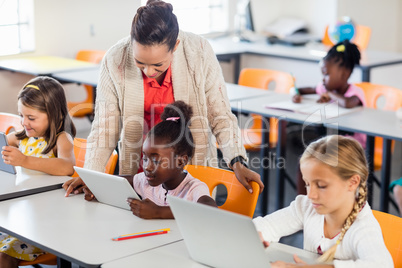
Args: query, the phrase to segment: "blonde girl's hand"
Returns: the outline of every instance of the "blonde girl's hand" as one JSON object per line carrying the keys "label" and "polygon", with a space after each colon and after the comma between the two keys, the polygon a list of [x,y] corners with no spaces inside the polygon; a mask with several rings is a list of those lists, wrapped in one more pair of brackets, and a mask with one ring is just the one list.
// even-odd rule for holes
{"label": "blonde girl's hand", "polygon": [[320,96],[320,98],[316,101],[319,103],[326,103],[330,101],[331,99],[328,93],[327,92],[323,94]]}
{"label": "blonde girl's hand", "polygon": [[269,242],[264,240],[263,236],[261,232],[258,232],[258,234],[265,248],[269,247]]}
{"label": "blonde girl's hand", "polygon": [[293,256],[295,263],[288,263],[281,261],[277,261],[273,263],[271,263],[271,268],[293,268],[302,267],[308,264],[302,260],[295,254]]}
{"label": "blonde girl's hand", "polygon": [[24,164],[28,156],[24,155],[18,148],[11,146],[3,146],[2,151],[2,157],[4,161],[4,163],[9,164],[15,166],[24,166]]}

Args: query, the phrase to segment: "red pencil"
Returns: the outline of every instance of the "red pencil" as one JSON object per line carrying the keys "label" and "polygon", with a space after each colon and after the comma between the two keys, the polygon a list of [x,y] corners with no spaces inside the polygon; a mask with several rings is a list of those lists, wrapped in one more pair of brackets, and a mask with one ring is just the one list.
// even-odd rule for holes
{"label": "red pencil", "polygon": [[142,234],[129,236],[125,236],[116,238],[112,238],[113,241],[119,241],[129,239],[144,237],[156,235],[162,234],[166,234],[168,232],[166,231],[159,231],[161,232],[157,232]]}

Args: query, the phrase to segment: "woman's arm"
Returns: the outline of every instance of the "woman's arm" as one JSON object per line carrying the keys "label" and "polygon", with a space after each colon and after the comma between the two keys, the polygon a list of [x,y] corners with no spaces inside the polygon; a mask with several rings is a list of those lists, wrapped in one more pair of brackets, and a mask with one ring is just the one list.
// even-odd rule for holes
{"label": "woman's arm", "polygon": [[[216,138],[225,160],[229,161],[229,162],[237,156],[241,156],[246,160],[246,153],[241,141],[240,132],[236,116],[231,111],[230,105],[226,91],[226,87],[220,66],[210,44],[204,40],[201,44],[201,46],[204,56],[202,63],[204,72],[203,81],[205,84],[205,91],[208,109],[207,114],[209,123],[213,134]],[[264,187],[259,174],[245,167],[240,163],[236,163],[232,168],[234,171],[239,182],[251,193],[253,188],[249,185],[249,181],[256,181],[260,186],[260,193],[264,188]]]}

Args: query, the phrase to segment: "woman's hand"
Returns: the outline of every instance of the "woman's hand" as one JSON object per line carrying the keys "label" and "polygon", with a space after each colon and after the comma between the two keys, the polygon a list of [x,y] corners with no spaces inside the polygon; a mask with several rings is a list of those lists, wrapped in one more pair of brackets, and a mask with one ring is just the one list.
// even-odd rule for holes
{"label": "woman's hand", "polygon": [[259,174],[249,169],[239,162],[235,162],[237,163],[233,164],[232,168],[236,176],[236,177],[243,186],[251,193],[252,193],[252,188],[249,183],[250,181],[254,181],[260,185],[260,193],[264,190],[264,185],[261,180]]}
{"label": "woman's hand", "polygon": [[24,162],[27,160],[28,156],[24,155],[17,147],[9,146],[3,146],[2,149],[2,157],[4,161],[5,164],[7,164],[15,166],[24,166]]}
{"label": "woman's hand", "polygon": [[65,190],[66,191],[65,196],[66,197],[68,197],[71,193],[75,194],[84,193],[83,188],[86,187],[85,183],[83,181],[80,177],[75,177],[77,178],[73,178],[65,182],[62,186]]}

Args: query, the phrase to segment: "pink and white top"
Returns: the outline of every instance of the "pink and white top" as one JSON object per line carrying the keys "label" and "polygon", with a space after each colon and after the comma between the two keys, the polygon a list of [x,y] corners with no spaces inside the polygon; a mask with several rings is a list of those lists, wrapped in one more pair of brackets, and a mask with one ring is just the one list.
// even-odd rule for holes
{"label": "pink and white top", "polygon": [[[349,86],[347,90],[344,95],[344,97],[350,97],[354,96],[358,97],[361,102],[363,106],[366,106],[365,96],[363,90],[359,87],[353,84],[349,84]],[[316,89],[316,93],[320,95],[321,95],[327,92],[325,86],[321,83],[317,85]]]}
{"label": "pink and white top", "polygon": [[141,196],[143,200],[148,198],[157,205],[162,206],[169,206],[166,199],[167,195],[171,195],[194,202],[197,202],[200,197],[205,195],[210,196],[208,186],[203,182],[195,178],[190,174],[188,172],[184,179],[175,189],[171,190],[167,190],[163,188],[162,184],[154,187],[149,184],[143,171],[135,175],[133,179],[134,190]]}
{"label": "pink and white top", "polygon": [[[354,96],[358,97],[364,107],[366,104],[364,92],[361,88],[353,84],[349,84],[349,86],[347,90],[344,95],[344,97],[350,97]],[[355,133],[352,137],[358,141],[362,146],[364,149],[366,146],[366,140],[367,138],[365,134],[359,133]],[[317,85],[316,89],[316,93],[320,95],[321,95],[327,92],[325,86],[321,83]]]}

